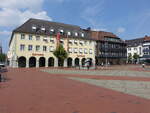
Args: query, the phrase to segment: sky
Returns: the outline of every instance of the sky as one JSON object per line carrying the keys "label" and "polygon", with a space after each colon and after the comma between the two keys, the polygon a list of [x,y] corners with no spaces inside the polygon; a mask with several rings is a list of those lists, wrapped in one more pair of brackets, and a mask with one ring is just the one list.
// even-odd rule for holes
{"label": "sky", "polygon": [[9,46],[8,46],[12,31],[13,30],[22,24],[30,18],[34,18],[41,19],[58,22],[80,26],[81,28],[85,28],[90,27],[94,30],[98,30],[112,32],[124,40],[143,37],[146,35],[150,36],[150,10],[149,3],[150,5],[150,0],[0,0],[0,43],[2,46],[5,53],[9,50]]}

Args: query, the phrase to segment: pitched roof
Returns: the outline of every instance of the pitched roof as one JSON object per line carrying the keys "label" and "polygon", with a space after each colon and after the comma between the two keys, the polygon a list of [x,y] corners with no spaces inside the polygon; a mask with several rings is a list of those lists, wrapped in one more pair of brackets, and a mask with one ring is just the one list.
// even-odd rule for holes
{"label": "pitched roof", "polygon": [[[71,32],[71,36],[68,36],[74,38],[74,37],[77,38],[81,38],[81,37],[84,39],[94,40],[91,38],[90,37],[89,32],[86,31],[79,27],[79,26],[67,24],[55,22],[47,21],[48,20],[32,19],[33,18],[30,19],[27,21],[25,23],[14,30],[13,31],[12,36],[15,33],[27,33],[31,34],[44,35],[50,35],[51,32],[50,29],[54,29],[54,31],[53,35],[55,35],[62,30],[64,31],[64,34],[62,34],[66,36],[67,34],[67,32]],[[36,30],[33,30],[32,28],[33,26],[36,27]],[[41,28],[44,27],[45,29],[45,31],[42,31]],[[78,34],[78,36],[75,36],[76,31]],[[82,37],[82,32],[83,34],[84,32],[84,37]],[[9,44],[11,43],[12,37],[11,39]]]}
{"label": "pitched roof", "polygon": [[72,31],[78,31],[82,32],[83,30],[78,26],[72,25],[61,23],[48,21],[44,20],[36,19],[30,19],[22,25],[13,31],[17,32],[21,32],[32,33],[36,33],[32,30],[32,26],[36,26],[38,28],[44,27],[46,30],[45,34],[49,35],[48,34],[51,27],[52,28],[56,30],[57,32],[59,29],[63,29],[65,31],[69,30]]}
{"label": "pitched roof", "polygon": [[97,40],[104,40],[105,37],[117,38],[119,37],[114,34],[110,32],[100,31],[91,31],[91,34],[92,38],[96,39]]}
{"label": "pitched roof", "polygon": [[150,36],[145,36],[144,39],[144,41],[150,41]]}
{"label": "pitched roof", "polygon": [[127,46],[129,47],[133,47],[131,46],[135,47],[139,45],[145,43],[143,42],[147,42],[150,41],[150,36],[148,36],[146,35],[145,37],[132,39],[130,40],[126,40]]}

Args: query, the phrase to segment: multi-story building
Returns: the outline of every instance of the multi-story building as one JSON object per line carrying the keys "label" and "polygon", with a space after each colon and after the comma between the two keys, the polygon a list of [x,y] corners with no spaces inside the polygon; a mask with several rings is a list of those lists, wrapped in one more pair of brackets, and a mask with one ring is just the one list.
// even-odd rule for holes
{"label": "multi-story building", "polygon": [[142,38],[138,38],[130,40],[126,40],[127,46],[127,57],[132,56],[132,60],[135,60],[133,58],[134,54],[137,54],[139,57],[139,61],[148,60],[150,60],[150,37],[148,36],[146,36]]}
{"label": "multi-story building", "polygon": [[97,65],[108,64],[122,64],[126,62],[126,43],[117,36],[114,34],[110,32],[98,31],[91,31],[91,37],[96,40],[97,43],[96,48],[97,52],[96,53],[96,63]]}
{"label": "multi-story building", "polygon": [[89,34],[86,30],[82,29],[78,26],[70,25],[66,24],[47,21],[43,20],[35,19],[29,19],[29,20],[19,27],[13,31],[9,45],[8,59],[11,67],[47,67],[52,66],[57,67],[59,63],[59,59],[58,59],[53,55],[53,51],[55,50],[57,46],[57,42],[56,38],[58,33],[60,33],[60,42],[68,53],[69,55],[67,59],[65,59],[64,64],[65,67],[78,66],[84,65],[85,60],[88,59],[92,62],[91,65],[95,66],[95,40],[91,39]]}

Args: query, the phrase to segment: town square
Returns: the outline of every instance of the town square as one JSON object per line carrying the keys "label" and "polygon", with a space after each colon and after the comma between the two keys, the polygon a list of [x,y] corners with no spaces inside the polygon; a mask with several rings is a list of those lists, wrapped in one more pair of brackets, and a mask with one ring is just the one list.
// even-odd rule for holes
{"label": "town square", "polygon": [[149,28],[150,24],[150,9],[148,0],[129,0],[123,1],[117,0],[115,1],[109,0],[43,0],[0,0],[0,83],[0,113],[150,113],[150,32]]}

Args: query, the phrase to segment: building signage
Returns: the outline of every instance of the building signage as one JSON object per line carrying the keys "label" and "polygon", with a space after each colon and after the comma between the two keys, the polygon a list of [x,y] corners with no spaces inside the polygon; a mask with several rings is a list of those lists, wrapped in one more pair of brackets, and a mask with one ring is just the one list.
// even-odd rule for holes
{"label": "building signage", "polygon": [[77,57],[85,57],[85,55],[77,55]]}
{"label": "building signage", "polygon": [[44,54],[42,54],[32,53],[32,56],[44,56]]}

